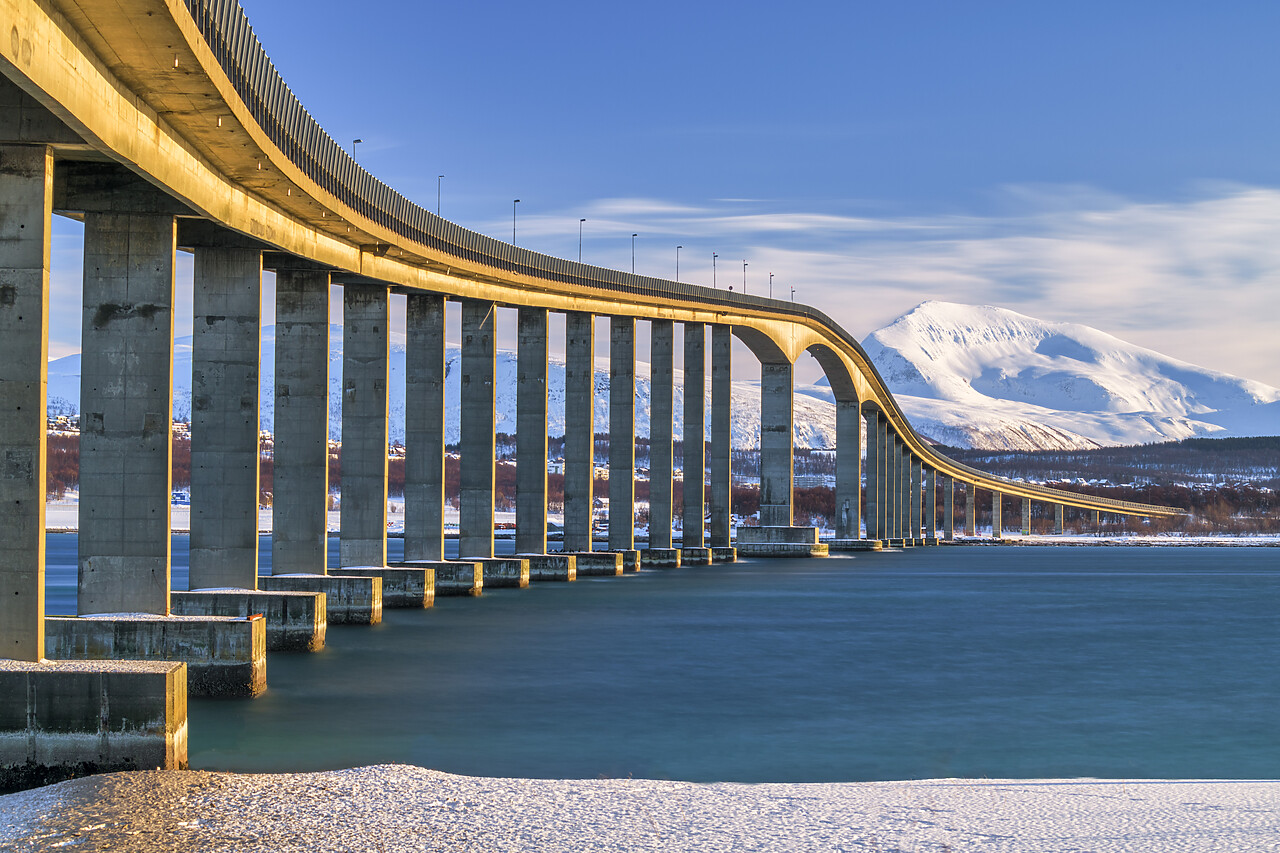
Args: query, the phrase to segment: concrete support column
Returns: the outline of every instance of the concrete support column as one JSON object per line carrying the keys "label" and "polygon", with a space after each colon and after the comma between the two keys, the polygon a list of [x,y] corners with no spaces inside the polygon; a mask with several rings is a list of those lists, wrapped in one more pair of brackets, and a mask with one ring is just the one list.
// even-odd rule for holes
{"label": "concrete support column", "polygon": [[929,467],[924,473],[925,506],[924,519],[924,537],[928,539],[937,540],[937,473],[935,469]]}
{"label": "concrete support column", "polygon": [[405,465],[405,560],[443,560],[443,538],[445,415],[444,387],[445,371],[445,299],[439,295],[414,293],[407,296],[405,431],[406,456]]}
{"label": "concrete support column", "polygon": [[634,544],[635,356],[635,319],[625,316],[611,316],[610,321],[610,374],[609,423],[610,427],[608,540],[610,550],[631,550]]}
{"label": "concrete support column", "polygon": [[886,527],[888,538],[897,539],[902,537],[902,526],[900,522],[901,506],[899,485],[900,477],[900,446],[895,433],[889,428],[886,433],[885,448],[886,518]]}
{"label": "concrete support column", "polygon": [[997,539],[1002,538],[1003,528],[1002,495],[999,491],[992,491],[992,536]]}
{"label": "concrete support column", "polygon": [[682,547],[687,548],[704,548],[705,491],[704,487],[706,462],[705,433],[705,330],[704,324],[686,323],[684,327],[684,391],[683,414],[683,532]]}
{"label": "concrete support column", "polygon": [[594,473],[594,316],[588,313],[566,312],[565,442],[564,493],[564,527],[563,550],[567,552],[586,552],[591,550]]}
{"label": "concrete support column", "polygon": [[1024,497],[1022,501],[1022,520],[1021,531],[1023,535],[1029,535],[1031,532],[1031,500]]}
{"label": "concrete support column", "polygon": [[[912,540],[918,537],[918,527],[914,534],[912,530],[913,516],[911,509],[913,492],[912,485],[912,465],[910,453],[904,442],[900,442],[900,494],[902,538]],[[914,489],[914,501],[919,502],[919,489]],[[918,521],[918,509],[915,514]]]}
{"label": "concrete support column", "polygon": [[45,538],[47,369],[49,318],[48,307],[53,167],[52,150],[44,146],[0,146],[0,325],[0,458],[5,459],[0,484],[0,658],[39,662],[45,655]]}
{"label": "concrete support column", "polygon": [[911,526],[910,539],[919,540],[924,537],[922,511],[923,477],[922,462],[918,459],[908,455],[909,497],[909,517]]}
{"label": "concrete support column", "polygon": [[977,498],[976,491],[976,486],[972,484],[965,484],[966,498],[966,517],[965,528],[966,536],[973,537],[977,536],[976,513]]}
{"label": "concrete support column", "polygon": [[341,534],[339,560],[341,566],[385,566],[387,516],[389,340],[389,288],[381,285],[347,284],[344,288],[344,342],[343,353]]}
{"label": "concrete support column", "polygon": [[232,587],[252,590],[257,588],[258,554],[260,332],[262,260],[260,249],[212,247],[195,250],[192,365],[190,556],[189,589]]}
{"label": "concrete support column", "polygon": [[169,613],[174,258],[176,249],[176,218],[166,214],[86,212],[85,217],[81,395],[79,565],[78,611],[81,615],[106,612]]}
{"label": "concrete support column", "polygon": [[869,411],[866,416],[867,430],[866,453],[866,495],[865,522],[867,538],[877,540],[885,538],[879,519],[883,508],[883,478],[880,464],[881,454],[881,421],[878,411]]}
{"label": "concrete support column", "polygon": [[955,533],[955,508],[954,504],[955,494],[955,485],[954,478],[946,475],[943,480],[944,514],[944,538],[948,541],[953,541]]}
{"label": "concrete support column", "polygon": [[306,269],[277,269],[276,283],[274,444],[272,574],[327,573],[328,441],[328,365],[330,285],[329,272]]}
{"label": "concrete support column", "polygon": [[861,483],[862,439],[862,418],[859,402],[855,399],[850,401],[836,401],[836,432],[835,525],[835,535],[837,539],[860,539],[859,521],[861,514],[860,500],[862,491]]}
{"label": "concrete support column", "polygon": [[[656,319],[651,322],[651,376],[649,512],[649,549],[670,549],[672,540],[673,446],[674,415],[673,410],[674,328],[671,320]],[[686,468],[685,484],[689,483]]]}
{"label": "concrete support column", "polygon": [[792,366],[789,362],[763,362],[761,368],[760,526],[765,527],[790,527],[792,522],[793,449]]}
{"label": "concrete support column", "polygon": [[1054,507],[1055,514],[1054,533],[1061,536],[1064,532],[1064,506],[1061,504],[1055,504]]}
{"label": "concrete support column", "polygon": [[459,556],[463,558],[493,558],[495,461],[496,456],[494,379],[496,364],[495,324],[496,304],[488,300],[462,299],[460,497]]}
{"label": "concrete support column", "polygon": [[545,554],[547,550],[547,476],[548,432],[547,415],[548,313],[546,309],[522,307],[518,310],[516,476],[516,534],[515,549],[517,554]]}
{"label": "concrete support column", "polygon": [[732,335],[730,325],[711,325],[711,433],[709,466],[710,488],[710,514],[709,543],[712,548],[730,547],[732,503],[731,444],[731,369]]}

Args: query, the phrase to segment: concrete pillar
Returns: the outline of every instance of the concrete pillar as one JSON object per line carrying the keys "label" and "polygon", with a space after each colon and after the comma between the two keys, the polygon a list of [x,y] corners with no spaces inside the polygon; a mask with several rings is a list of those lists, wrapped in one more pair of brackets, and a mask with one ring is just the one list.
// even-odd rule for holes
{"label": "concrete pillar", "polygon": [[1021,531],[1023,535],[1029,535],[1031,532],[1031,499],[1023,497],[1022,502],[1022,520]]}
{"label": "concrete pillar", "polygon": [[859,521],[861,514],[860,501],[861,497],[862,419],[859,402],[855,399],[851,401],[836,401],[836,430],[837,436],[835,494],[835,538],[840,539],[860,539]]}
{"label": "concrete pillar", "polygon": [[1055,516],[1054,529],[1054,534],[1061,535],[1064,533],[1064,505],[1059,503],[1054,505]]}
{"label": "concrete pillar", "polygon": [[922,461],[909,454],[907,459],[909,482],[909,515],[911,527],[910,538],[917,540],[924,538],[922,510],[923,478]]}
{"label": "concrete pillar", "polygon": [[1100,510],[1094,510],[1093,514],[1094,528],[1096,531],[1100,531],[1101,527],[1101,515]]}
{"label": "concrete pillar", "polygon": [[610,376],[609,421],[610,428],[608,541],[610,550],[629,550],[634,548],[634,471],[635,421],[634,414],[635,392],[635,319],[627,316],[611,316],[610,321]]}
{"label": "concrete pillar", "polygon": [[901,452],[900,463],[901,477],[900,481],[901,495],[901,521],[903,529],[903,539],[913,540],[919,537],[918,526],[913,530],[913,522],[919,522],[919,509],[913,513],[911,508],[913,500],[918,504],[920,496],[920,492],[918,488],[913,489],[912,484],[913,477],[912,472],[913,466],[910,451],[903,441],[900,446]]}
{"label": "concrete pillar", "polygon": [[965,484],[966,500],[966,515],[965,530],[966,536],[973,537],[977,536],[976,515],[976,507],[977,503],[976,486],[972,484]]}
{"label": "concrete pillar", "polygon": [[258,554],[260,334],[262,259],[260,249],[198,246],[194,269],[191,423],[190,589],[230,587],[257,590]]}
{"label": "concrete pillar", "polygon": [[460,558],[493,558],[495,459],[496,455],[494,378],[496,363],[495,334],[496,304],[488,300],[462,299],[460,495],[459,553]]}
{"label": "concrete pillar", "polygon": [[85,217],[81,395],[79,565],[78,613],[85,614],[108,612],[169,613],[174,258],[176,247],[175,217],[165,214],[86,212]]}
{"label": "concrete pillar", "polygon": [[760,527],[789,527],[792,523],[793,446],[792,413],[792,365],[788,362],[763,362],[761,366],[761,385]]}
{"label": "concrete pillar", "polygon": [[1002,501],[1002,494],[997,491],[992,491],[992,536],[997,539],[1002,538],[1003,526]]}
{"label": "concrete pillar", "polygon": [[[0,658],[39,662],[45,654],[45,539],[47,367],[49,319],[48,306],[53,167],[52,150],[43,146],[0,146],[0,320],[0,458],[5,459],[0,484]],[[31,726],[29,712],[17,721]]]}
{"label": "concrete pillar", "polygon": [[943,479],[944,515],[944,536],[947,541],[953,541],[955,534],[955,508],[954,504],[955,494],[955,482],[953,477],[945,475]]}
{"label": "concrete pillar", "polygon": [[868,411],[866,417],[867,429],[866,452],[866,493],[865,524],[868,539],[877,540],[885,538],[879,520],[883,505],[883,479],[880,464],[881,453],[880,448],[881,421],[878,411]]}
{"label": "concrete pillar", "polygon": [[712,548],[730,547],[732,500],[731,448],[731,369],[732,337],[730,325],[711,325],[711,433],[709,466],[710,488],[710,511],[709,543]]}
{"label": "concrete pillar", "polygon": [[518,313],[516,475],[516,536],[515,549],[517,554],[545,554],[547,550],[547,474],[548,434],[547,415],[548,313],[546,309],[521,307]]}
{"label": "concrete pillar", "polygon": [[687,548],[704,548],[705,491],[704,487],[706,462],[705,431],[705,328],[703,324],[685,323],[684,328],[684,392],[683,415],[683,532],[682,547]]}
{"label": "concrete pillar", "polygon": [[588,313],[566,312],[566,345],[565,415],[564,522],[563,550],[567,552],[586,552],[592,550],[591,532],[594,497],[594,316]]}
{"label": "concrete pillar", "polygon": [[889,427],[886,431],[884,464],[886,495],[885,528],[887,532],[887,538],[894,539],[901,538],[899,484],[900,467],[898,461],[900,455],[899,444],[893,430]]}
{"label": "concrete pillar", "polygon": [[275,370],[272,574],[327,573],[328,444],[328,363],[330,284],[328,271],[277,268],[276,275]]}
{"label": "concrete pillar", "polygon": [[673,437],[674,415],[673,411],[674,329],[671,320],[656,319],[651,322],[651,377],[649,511],[649,549],[671,549],[673,476]]}
{"label": "concrete pillar", "polygon": [[925,506],[924,519],[924,538],[933,540],[937,540],[937,473],[935,469],[929,467],[924,473]]}
{"label": "concrete pillar", "polygon": [[344,343],[343,350],[341,534],[339,560],[341,566],[386,566],[389,348],[389,290],[387,286],[360,283],[344,285]]}
{"label": "concrete pillar", "polygon": [[443,560],[443,538],[445,415],[444,389],[445,371],[445,299],[442,295],[414,293],[407,296],[405,439],[406,449],[405,472],[405,560]]}

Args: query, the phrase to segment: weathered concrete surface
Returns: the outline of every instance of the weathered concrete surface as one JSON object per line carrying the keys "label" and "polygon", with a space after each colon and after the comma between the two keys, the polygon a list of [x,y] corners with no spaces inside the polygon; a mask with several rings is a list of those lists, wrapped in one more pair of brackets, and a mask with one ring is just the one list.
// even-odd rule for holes
{"label": "weathered concrete surface", "polygon": [[674,417],[673,410],[674,375],[674,327],[672,321],[656,319],[651,322],[651,372],[649,519],[649,549],[670,549],[672,540],[673,450]]}
{"label": "weathered concrete surface", "polygon": [[640,550],[641,566],[653,568],[678,568],[681,564],[681,550],[672,548],[649,548]]}
{"label": "weathered concrete surface", "polygon": [[924,524],[924,538],[937,541],[937,471],[932,468],[926,468],[924,474],[925,503]]}
{"label": "weathered concrete surface", "polygon": [[413,560],[389,563],[391,567],[427,568],[433,570],[435,594],[437,597],[468,596],[478,596],[482,594],[484,584],[482,567],[476,561],[439,561]]}
{"label": "weathered concrete surface", "polygon": [[866,415],[867,438],[866,443],[866,497],[865,518],[866,534],[869,539],[881,539],[884,535],[884,528],[882,523],[884,502],[884,481],[882,461],[883,428],[878,411],[869,411]]}
{"label": "weathered concrete surface", "polygon": [[326,599],[327,623],[332,624],[379,624],[382,620],[382,582],[380,578],[302,573],[262,576],[258,579],[260,589],[274,591],[324,592]]}
{"label": "weathered concrete surface", "polygon": [[327,628],[326,595],[322,592],[295,592],[234,589],[200,589],[189,591],[173,591],[170,596],[173,615],[192,616],[216,616],[245,618],[261,613],[266,622],[266,651],[318,651],[324,648]]}
{"label": "weathered concrete surface", "polygon": [[432,607],[435,599],[435,572],[432,568],[397,566],[345,566],[341,570],[343,576],[381,579],[382,603],[383,608],[399,608],[420,609]]}
{"label": "weathered concrete surface", "polygon": [[577,575],[581,577],[596,576],[621,576],[624,572],[623,554],[614,552],[564,552],[563,556],[572,556],[575,560]]}
{"label": "weathered concrete surface", "polygon": [[1021,533],[1028,536],[1031,532],[1031,502],[1029,498],[1022,498],[1021,526]]}
{"label": "weathered concrete surface", "polygon": [[461,436],[459,528],[459,557],[464,558],[493,558],[495,458],[496,453],[494,380],[496,352],[495,302],[467,299],[462,302],[461,388]]}
{"label": "weathered concrete surface", "polygon": [[474,560],[483,570],[483,584],[485,588],[528,588],[530,581],[530,564],[527,558],[512,556],[514,557],[478,558]]}
{"label": "weathered concrete surface", "polygon": [[911,524],[910,537],[916,540],[924,539],[922,510],[923,484],[923,474],[921,461],[917,458],[908,457],[907,461],[909,481],[909,515]]}
{"label": "weathered concrete surface", "polygon": [[835,493],[836,537],[843,539],[856,539],[860,537],[859,523],[861,516],[862,472],[862,436],[863,420],[857,398],[847,401],[838,401],[836,405],[836,427],[837,433]]}
{"label": "weathered concrete surface", "polygon": [[84,265],[79,469],[80,487],[79,524],[78,613],[137,612],[161,615],[169,613],[173,307],[176,228],[173,215],[87,211],[84,222]]}
{"label": "weathered concrete surface", "polygon": [[[272,574],[327,573],[328,439],[328,361],[330,289],[329,272],[306,269],[276,268],[276,350],[275,373]],[[337,601],[331,593],[328,601],[330,621],[337,622]]]}
{"label": "weathered concrete surface", "polygon": [[1003,522],[1002,493],[997,491],[992,491],[992,536],[997,539],[1002,538],[1003,532]]}
{"label": "weathered concrete surface", "polygon": [[194,270],[190,472],[191,483],[189,579],[191,587],[232,587],[255,590],[258,569],[260,322],[262,265],[261,250],[220,246],[196,248]]}
{"label": "weathered concrete surface", "polygon": [[710,509],[709,544],[714,548],[730,548],[731,528],[731,369],[732,335],[730,326],[719,324],[711,325],[711,438],[709,451]]}
{"label": "weathered concrete surface", "polygon": [[406,560],[443,560],[444,452],[445,297],[433,294],[410,293],[406,299],[405,445],[405,524],[404,553]]}
{"label": "weathered concrete surface", "polygon": [[976,487],[972,484],[965,484],[966,505],[965,526],[965,535],[969,537],[975,537],[977,528],[976,523],[976,510],[977,504]]}
{"label": "weathered concrete surface", "polygon": [[712,561],[712,549],[705,547],[692,546],[690,547],[682,547],[679,552],[680,558],[680,564],[685,566],[704,565],[710,565]]}
{"label": "weathered concrete surface", "polygon": [[[381,567],[386,563],[387,496],[388,492],[388,405],[390,320],[388,288],[382,286],[346,283],[343,288],[344,319],[342,394],[342,461],[339,566]],[[390,606],[391,591],[384,586],[384,606]]]}
{"label": "weathered concrete surface", "polygon": [[772,526],[746,527],[740,526],[737,530],[737,551],[740,556],[826,556],[829,551],[827,544],[819,542],[817,527],[788,527]]}
{"label": "weathered concrete surface", "polygon": [[564,516],[563,549],[567,552],[582,552],[591,550],[591,537],[594,477],[594,317],[587,313],[571,311],[565,314],[566,331],[565,426]]}
{"label": "weathered concrete surface", "polygon": [[641,558],[639,549],[629,548],[624,549],[609,549],[619,554],[622,559],[623,570],[624,574],[639,572],[641,565]]}
{"label": "weathered concrete surface", "polygon": [[786,528],[792,524],[793,443],[792,366],[789,362],[783,363],[763,362],[760,367],[761,414],[760,483],[760,525],[765,528]]}
{"label": "weathered concrete surface", "polygon": [[[0,658],[37,661],[44,657],[46,434],[46,398],[48,357],[50,225],[52,198],[53,162],[51,149],[41,146],[0,146],[0,267],[4,272],[0,285],[0,455],[5,461],[0,483]],[[7,752],[2,767],[10,766]],[[0,732],[9,730],[5,722]]]}
{"label": "weathered concrete surface", "polygon": [[634,548],[635,416],[635,320],[631,316],[614,316],[610,318],[609,451],[609,483],[608,542],[611,550],[625,550]]}
{"label": "weathered concrete surface", "polygon": [[944,537],[946,541],[953,541],[955,533],[955,479],[949,476],[943,476],[944,516]]}
{"label": "weathered concrete surface", "polygon": [[518,311],[516,473],[516,518],[515,551],[520,554],[546,554],[548,424],[547,417],[548,312],[544,309],[523,308]]}
{"label": "weathered concrete surface", "polygon": [[706,470],[705,417],[706,393],[705,364],[705,325],[700,323],[685,323],[683,327],[684,339],[683,455],[682,460],[683,478],[682,545],[687,549],[702,548],[705,544],[705,478]]}
{"label": "weathered concrete surface", "polygon": [[187,732],[187,664],[175,661],[56,661],[22,662],[0,658],[0,793],[48,784],[91,773],[160,768],[185,770],[188,765]]}
{"label": "weathered concrete surface", "polygon": [[858,538],[860,539],[832,539],[827,543],[830,552],[875,551],[883,550],[882,540]]}
{"label": "weathered concrete surface", "polygon": [[529,560],[530,582],[545,581],[575,581],[577,576],[576,559],[573,555],[557,554],[537,554],[521,553],[516,556]]}
{"label": "weathered concrete surface", "polygon": [[727,563],[736,562],[737,558],[737,549],[733,547],[721,547],[718,546],[710,548],[712,563]]}
{"label": "weathered concrete surface", "polygon": [[266,689],[266,644],[265,621],[260,614],[249,617],[122,615],[75,617],[46,617],[47,653],[52,660],[182,661],[188,665],[188,692],[195,696],[256,696]]}

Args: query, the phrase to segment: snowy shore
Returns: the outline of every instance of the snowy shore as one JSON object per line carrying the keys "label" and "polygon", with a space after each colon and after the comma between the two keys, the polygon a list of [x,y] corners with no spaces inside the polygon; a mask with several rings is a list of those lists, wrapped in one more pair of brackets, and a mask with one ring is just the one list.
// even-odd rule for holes
{"label": "snowy shore", "polygon": [[387,765],[321,773],[266,775],[154,771],[96,776],[0,798],[0,850],[263,851],[665,851],[990,851],[1028,853],[1139,851],[1280,850],[1280,781],[1033,780],[948,780],[831,784],[712,784],[635,780],[538,780],[461,777],[410,766]]}

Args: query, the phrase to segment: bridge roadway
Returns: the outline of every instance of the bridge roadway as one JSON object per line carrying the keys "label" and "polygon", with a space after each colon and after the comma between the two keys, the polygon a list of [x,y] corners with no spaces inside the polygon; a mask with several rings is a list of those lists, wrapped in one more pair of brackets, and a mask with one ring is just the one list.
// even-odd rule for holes
{"label": "bridge roadway", "polygon": [[[815,528],[793,526],[792,370],[802,352],[814,354],[830,381],[837,407],[836,549],[938,541],[938,491],[943,495],[943,539],[953,538],[957,486],[964,489],[967,533],[975,534],[977,491],[990,492],[995,519],[1003,519],[1003,498],[1022,499],[1022,529],[1029,529],[1032,500],[1050,504],[1061,532],[1065,509],[1151,517],[1181,510],[1084,496],[996,478],[947,459],[916,434],[857,341],[819,310],[807,306],[630,274],[553,258],[469,231],[414,204],[361,168],[309,115],[276,72],[235,0],[0,0],[0,284],[0,432],[4,453],[0,502],[0,693],[24,704],[0,720],[27,719],[21,744],[0,756],[0,774],[76,762],[97,767],[185,763],[185,666],[196,690],[253,694],[264,686],[264,646],[319,648],[326,620],[377,621],[383,603],[428,607],[432,594],[527,582],[530,562],[493,559],[495,314],[498,306],[518,309],[517,551],[531,556],[535,578],[601,570],[591,552],[594,319],[610,318],[609,548],[634,563],[634,385],[636,320],[649,320],[654,364],[649,563],[708,562],[715,556],[826,553]],[[54,211],[84,220],[85,250],[78,613],[143,616],[45,620],[43,534],[50,221]],[[191,588],[220,589],[219,594],[170,591],[169,520],[174,258],[178,248],[195,253],[192,445]],[[761,526],[730,531],[730,336],[744,342],[761,363]],[[277,273],[273,578],[257,578],[259,290],[263,268]],[[406,567],[386,566],[389,295],[407,295]],[[461,564],[443,562],[444,318],[448,301],[462,304]],[[566,314],[565,526],[563,554],[546,554],[547,313]],[[329,285],[343,285],[343,490],[339,567],[326,565]],[[672,372],[677,322],[685,351],[685,432],[702,432],[710,343],[710,445],[686,445],[685,471],[709,470],[709,500],[698,488],[686,491],[682,549],[672,549]],[[47,657],[111,658],[128,624],[130,656],[185,661],[127,675],[151,680],[148,688],[116,687],[119,663],[48,665]],[[124,757],[105,747],[111,691],[163,704],[115,726],[151,749]],[[84,694],[68,719],[38,720],[50,691]],[[32,747],[41,726],[94,737],[79,744]],[[176,639],[171,614],[181,612],[213,640]]]}

